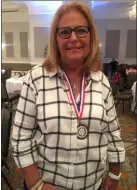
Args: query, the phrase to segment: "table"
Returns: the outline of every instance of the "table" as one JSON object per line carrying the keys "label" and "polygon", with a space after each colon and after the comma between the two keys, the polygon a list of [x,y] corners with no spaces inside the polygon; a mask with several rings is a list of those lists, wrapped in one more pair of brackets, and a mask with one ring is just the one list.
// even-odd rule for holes
{"label": "table", "polygon": [[10,78],[6,80],[6,85],[7,93],[13,93],[17,91],[21,91],[23,84],[23,83],[26,79],[24,78],[27,76],[22,76],[24,77],[16,78]]}
{"label": "table", "polygon": [[134,82],[131,89],[132,90],[133,100],[131,106],[131,111],[135,112],[134,111],[135,105],[137,103],[135,103],[136,89],[136,84],[137,82]]}

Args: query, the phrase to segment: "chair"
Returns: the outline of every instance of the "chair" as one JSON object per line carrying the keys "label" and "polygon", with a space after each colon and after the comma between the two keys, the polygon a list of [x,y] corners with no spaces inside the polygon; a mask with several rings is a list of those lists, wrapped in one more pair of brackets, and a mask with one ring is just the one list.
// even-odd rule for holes
{"label": "chair", "polygon": [[12,122],[12,111],[11,111],[6,108],[6,104],[4,104],[1,111],[1,122],[2,120],[1,125],[1,139],[3,154],[4,157],[8,157],[9,139],[10,141],[10,133]]}
{"label": "chair", "polygon": [[1,94],[2,98],[1,96],[2,102],[7,102],[11,109],[12,108],[13,108],[14,101],[17,101],[19,98],[20,94],[18,93],[9,93],[8,95],[5,83],[5,81],[1,81],[1,85],[2,93]]}
{"label": "chair", "polygon": [[132,95],[132,90],[128,89],[126,89],[122,92],[120,93],[125,94],[127,94]]}
{"label": "chair", "polygon": [[131,101],[133,97],[133,96],[129,94],[125,94],[119,93],[117,91],[117,87],[115,82],[111,81],[110,84],[112,88],[112,93],[114,97],[114,100],[117,101],[116,104],[116,106],[122,102],[123,108],[123,114],[124,112],[124,105],[125,101],[128,101],[129,103],[129,111],[131,107]]}
{"label": "chair", "polygon": [[9,171],[9,169],[7,165],[6,160],[8,156],[9,147],[10,135],[11,131],[12,119],[12,112],[7,109],[4,103],[3,105],[1,115],[1,142],[1,163],[2,165],[1,170],[1,174],[6,183],[11,190],[13,190],[13,189],[8,181],[7,177],[6,176],[3,171],[3,167],[5,166]]}
{"label": "chair", "polygon": [[109,82],[112,89],[112,93],[114,97],[117,93],[117,86],[115,82],[111,80]]}
{"label": "chair", "polygon": [[134,114],[137,108],[137,83],[136,81],[136,85],[135,98],[135,103]]}
{"label": "chair", "polygon": [[137,76],[135,75],[129,75],[128,78],[128,87],[126,88],[131,89],[134,82],[137,81]]}
{"label": "chair", "polygon": [[127,94],[132,95],[132,90],[130,89],[125,89],[125,83],[124,78],[120,78],[119,81],[119,92],[121,92],[123,94]]}
{"label": "chair", "polygon": [[[7,68],[3,69],[1,71],[1,80],[3,81],[10,78],[11,76],[11,69]],[[4,72],[3,73],[3,71],[4,71]]]}
{"label": "chair", "polygon": [[125,78],[120,78],[119,81],[119,86],[118,84],[119,88],[119,92],[123,92],[125,88],[124,79]]}

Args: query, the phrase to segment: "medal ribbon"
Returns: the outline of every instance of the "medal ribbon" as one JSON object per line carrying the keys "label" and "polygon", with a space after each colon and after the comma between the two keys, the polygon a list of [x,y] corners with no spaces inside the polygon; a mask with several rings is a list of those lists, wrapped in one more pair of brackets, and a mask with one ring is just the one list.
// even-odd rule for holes
{"label": "medal ribbon", "polygon": [[68,86],[70,99],[74,108],[75,112],[77,116],[78,120],[80,120],[82,116],[84,108],[85,96],[86,79],[85,76],[83,76],[82,81],[82,86],[80,94],[81,99],[80,97],[80,109],[78,109],[74,96],[72,88],[69,80],[66,74],[63,74],[63,78],[67,83]]}

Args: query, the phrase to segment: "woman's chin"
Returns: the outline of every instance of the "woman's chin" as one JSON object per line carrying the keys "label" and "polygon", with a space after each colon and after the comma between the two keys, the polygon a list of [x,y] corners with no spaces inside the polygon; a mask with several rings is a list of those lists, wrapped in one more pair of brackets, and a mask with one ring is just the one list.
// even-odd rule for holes
{"label": "woman's chin", "polygon": [[84,60],[82,56],[80,55],[81,56],[77,56],[71,55],[73,56],[69,56],[68,59],[65,59],[73,62],[74,61],[78,62],[78,61],[82,62],[80,61]]}

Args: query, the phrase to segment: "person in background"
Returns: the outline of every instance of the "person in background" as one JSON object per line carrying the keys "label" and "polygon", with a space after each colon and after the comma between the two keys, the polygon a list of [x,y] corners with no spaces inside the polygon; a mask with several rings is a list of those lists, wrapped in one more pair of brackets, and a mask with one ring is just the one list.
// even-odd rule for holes
{"label": "person in background", "polygon": [[114,59],[116,58],[112,58],[112,61],[110,63],[110,68],[111,78],[114,74],[115,76],[116,70],[117,72],[117,68],[118,62]]}
{"label": "person in background", "polygon": [[132,68],[130,68],[127,72],[126,70],[126,74],[129,75],[136,75],[137,74],[137,70]]}
{"label": "person in background", "polygon": [[[81,190],[97,190],[101,189],[101,185],[104,186],[104,190],[116,190],[120,176],[120,163],[123,163],[125,159],[125,151],[122,139],[120,133],[120,126],[117,117],[111,88],[109,83],[102,71],[102,65],[100,59],[99,42],[95,24],[89,7],[84,4],[76,2],[72,2],[63,5],[58,9],[53,19],[50,30],[50,37],[47,55],[44,63],[33,68],[27,75],[28,79],[24,84],[18,104],[14,122],[12,138],[13,154],[16,164],[22,171],[27,186],[26,189],[36,190]],[[107,176],[105,174],[108,168]],[[106,168],[107,162],[109,167]]]}

